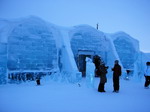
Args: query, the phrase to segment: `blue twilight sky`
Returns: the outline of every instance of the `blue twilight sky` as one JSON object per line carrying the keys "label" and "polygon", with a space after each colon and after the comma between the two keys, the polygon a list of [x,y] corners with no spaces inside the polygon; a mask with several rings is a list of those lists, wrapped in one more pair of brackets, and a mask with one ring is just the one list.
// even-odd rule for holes
{"label": "blue twilight sky", "polygon": [[94,27],[95,27],[97,22],[98,22],[100,26],[100,30],[107,33],[113,33],[119,31],[123,31],[129,34],[140,41],[140,50],[144,51],[145,52],[150,52],[150,0],[0,0],[0,18],[14,18],[23,17],[27,16],[32,15],[38,16],[45,20],[58,25],[65,26],[72,26],[80,24],[88,24]]}

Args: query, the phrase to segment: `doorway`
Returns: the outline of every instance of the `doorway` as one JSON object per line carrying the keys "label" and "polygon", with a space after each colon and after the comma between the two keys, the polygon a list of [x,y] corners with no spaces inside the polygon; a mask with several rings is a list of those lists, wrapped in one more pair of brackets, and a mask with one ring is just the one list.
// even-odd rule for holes
{"label": "doorway", "polygon": [[93,55],[94,57],[95,53],[94,51],[86,50],[78,50],[77,63],[78,68],[79,72],[83,73],[82,74],[82,77],[86,77],[86,57],[88,57],[92,59],[93,61]]}

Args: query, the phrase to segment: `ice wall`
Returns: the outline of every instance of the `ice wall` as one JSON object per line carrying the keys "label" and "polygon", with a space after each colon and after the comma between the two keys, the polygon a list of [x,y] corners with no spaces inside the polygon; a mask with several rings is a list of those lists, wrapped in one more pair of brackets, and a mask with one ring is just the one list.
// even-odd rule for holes
{"label": "ice wall", "polygon": [[146,68],[146,62],[150,62],[150,53],[148,53],[140,52],[141,63],[143,64],[140,65],[142,69],[142,73],[143,75]]}
{"label": "ice wall", "polygon": [[138,60],[139,54],[139,42],[127,34],[123,32],[119,32],[117,33],[116,33],[112,35],[111,35],[113,39],[113,42],[115,46],[117,52],[122,63],[124,68],[126,69],[130,69],[132,70],[134,69],[134,65],[137,60]]}
{"label": "ice wall", "polygon": [[71,47],[74,55],[76,59],[78,55],[78,51],[80,50],[87,51],[85,50],[89,51],[87,50],[91,51],[94,51],[96,55],[97,54],[100,55],[102,59],[106,62],[107,51],[108,50],[105,36],[103,32],[101,32],[90,26],[86,25],[78,25],[80,26],[75,26],[70,32]]}
{"label": "ice wall", "polygon": [[114,64],[114,60],[118,59],[125,69],[136,69],[136,73],[140,74],[140,72],[144,70],[145,62],[146,62],[145,58],[149,56],[139,51],[139,42],[131,37],[131,36],[123,32],[118,32],[114,34],[107,34],[100,31],[90,26],[86,25],[80,25],[69,28],[60,27],[50,23],[48,23],[37,17],[33,16],[30,17],[12,20],[6,20],[0,19],[0,78],[0,83],[6,83],[6,73],[8,67],[8,71],[21,71],[28,70],[32,71],[33,70],[47,70],[59,67],[63,71],[70,73],[67,77],[74,79],[81,75],[78,71],[77,67],[78,53],[79,51],[83,51],[82,53],[90,51],[94,52],[94,55],[99,55],[103,60],[109,68],[110,72]]}
{"label": "ice wall", "polygon": [[47,27],[45,22],[37,18],[32,17],[27,19],[22,20],[15,26],[10,34],[9,33],[8,40],[8,70],[12,71],[13,70],[41,70],[51,69],[56,66],[57,66],[57,49],[55,39],[55,35],[53,35],[53,31],[54,27],[50,27],[50,28]]}
{"label": "ice wall", "polygon": [[7,44],[5,43],[0,43],[0,84],[5,84],[6,83],[6,79],[7,75],[6,77],[7,67]]}

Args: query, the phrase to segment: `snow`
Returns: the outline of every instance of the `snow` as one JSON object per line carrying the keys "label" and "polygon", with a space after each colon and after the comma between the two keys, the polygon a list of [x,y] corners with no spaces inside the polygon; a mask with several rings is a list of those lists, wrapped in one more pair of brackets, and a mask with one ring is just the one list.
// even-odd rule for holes
{"label": "snow", "polygon": [[69,84],[66,82],[59,82],[61,81],[56,82],[52,80],[51,80],[50,76],[47,77],[41,80],[41,86],[36,86],[35,82],[28,82],[16,85],[14,84],[0,85],[0,112],[149,112],[150,108],[150,105],[148,101],[150,100],[150,89],[144,89],[144,84],[143,80],[141,81],[135,81],[131,80],[127,81],[122,79],[120,81],[121,85],[120,92],[118,93],[112,93],[113,87],[112,83],[112,79],[109,79],[105,86],[106,90],[106,93],[101,93],[97,92],[98,82],[99,84],[99,78],[94,79],[95,81],[94,88],[87,88],[85,79],[84,79],[80,82],[81,86],[79,87],[78,83],[73,84]]}

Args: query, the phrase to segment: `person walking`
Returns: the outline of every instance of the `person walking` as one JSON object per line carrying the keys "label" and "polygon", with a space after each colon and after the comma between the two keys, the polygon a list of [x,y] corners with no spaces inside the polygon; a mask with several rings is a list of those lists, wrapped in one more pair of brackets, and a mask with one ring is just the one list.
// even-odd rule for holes
{"label": "person walking", "polygon": [[98,92],[106,92],[105,89],[105,84],[107,81],[107,80],[106,76],[108,67],[106,67],[104,63],[100,65],[97,71],[97,75],[98,74],[100,78],[100,82],[98,88]]}
{"label": "person walking", "polygon": [[119,65],[119,61],[117,60],[115,60],[114,68],[112,68],[113,74],[113,83],[114,91],[112,92],[117,92],[118,94],[120,86],[119,83],[119,78],[121,75],[121,66]]}
{"label": "person walking", "polygon": [[145,78],[145,86],[144,84],[145,88],[149,88],[150,82],[150,62],[147,62],[146,64],[147,66],[145,72],[145,76],[144,74]]}

